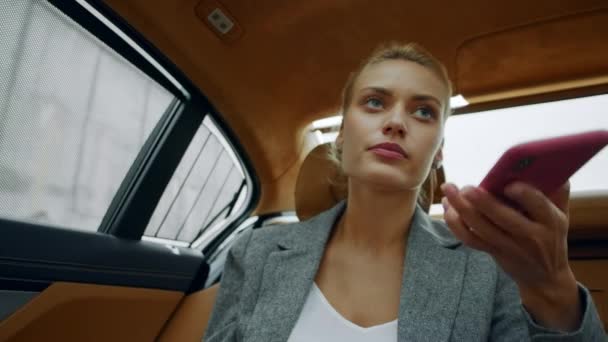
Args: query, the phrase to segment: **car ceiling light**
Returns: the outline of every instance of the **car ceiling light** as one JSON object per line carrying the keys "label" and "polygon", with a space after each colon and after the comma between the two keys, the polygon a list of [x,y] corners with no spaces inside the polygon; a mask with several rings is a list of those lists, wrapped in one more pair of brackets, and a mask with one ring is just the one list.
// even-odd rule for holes
{"label": "car ceiling light", "polygon": [[234,27],[234,23],[228,17],[220,8],[215,8],[207,17],[208,22],[219,32],[222,34],[226,34]]}
{"label": "car ceiling light", "polygon": [[451,108],[460,108],[469,105],[469,103],[462,95],[458,94],[450,98],[450,104]]}

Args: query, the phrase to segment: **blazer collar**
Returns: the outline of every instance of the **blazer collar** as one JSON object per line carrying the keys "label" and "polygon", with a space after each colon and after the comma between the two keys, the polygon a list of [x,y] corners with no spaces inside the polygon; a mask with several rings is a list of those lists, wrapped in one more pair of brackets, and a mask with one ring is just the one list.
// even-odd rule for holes
{"label": "blazer collar", "polygon": [[[410,229],[405,258],[400,300],[400,308],[398,322],[398,341],[406,341],[430,338],[439,341],[448,339],[456,313],[463,281],[466,256],[462,249],[453,249],[460,244],[443,225],[432,222],[419,206],[415,212]],[[286,341],[295,325],[316,275],[328,239],[333,227],[344,211],[346,205],[344,201],[334,207],[310,219],[291,226],[277,242],[277,249],[270,253],[264,264],[259,296],[245,334],[245,339],[253,341]]]}
{"label": "blazer collar", "polygon": [[[336,222],[341,216],[346,208],[346,201],[341,201],[332,208],[324,212],[305,221],[300,222],[293,225],[292,229],[286,230],[286,232],[278,241],[279,248],[284,249],[303,249],[307,250],[319,248],[323,251],[332,229]],[[433,222],[420,206],[417,206],[412,221],[410,235],[414,231],[422,230],[433,238],[435,244],[448,248],[453,248],[461,245],[461,241],[458,240],[444,224]],[[408,250],[410,243],[408,240]]]}
{"label": "blazer collar", "polygon": [[310,249],[323,252],[325,246],[333,227],[342,215],[346,207],[346,202],[342,201],[330,209],[305,221],[300,222],[296,224],[283,235],[277,242],[280,249],[291,249],[312,251]]}

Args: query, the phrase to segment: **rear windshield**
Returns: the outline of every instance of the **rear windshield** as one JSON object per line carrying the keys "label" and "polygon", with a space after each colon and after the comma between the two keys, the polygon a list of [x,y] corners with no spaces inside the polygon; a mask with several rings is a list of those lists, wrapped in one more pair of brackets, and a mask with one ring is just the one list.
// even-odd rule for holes
{"label": "rear windshield", "polygon": [[[479,184],[485,175],[499,158],[509,147],[522,142],[548,137],[601,129],[608,129],[608,95],[595,96],[531,105],[454,116],[448,119],[445,132],[444,161],[447,180],[461,186]],[[608,191],[608,148],[605,148],[584,166],[571,179],[571,192]]]}

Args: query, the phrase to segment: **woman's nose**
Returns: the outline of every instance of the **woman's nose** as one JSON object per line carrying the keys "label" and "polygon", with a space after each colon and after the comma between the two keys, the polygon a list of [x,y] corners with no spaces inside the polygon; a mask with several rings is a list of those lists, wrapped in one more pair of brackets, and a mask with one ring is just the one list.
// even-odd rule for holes
{"label": "woman's nose", "polygon": [[382,130],[384,135],[397,135],[402,138],[406,135],[407,129],[401,115],[393,115],[385,124]]}

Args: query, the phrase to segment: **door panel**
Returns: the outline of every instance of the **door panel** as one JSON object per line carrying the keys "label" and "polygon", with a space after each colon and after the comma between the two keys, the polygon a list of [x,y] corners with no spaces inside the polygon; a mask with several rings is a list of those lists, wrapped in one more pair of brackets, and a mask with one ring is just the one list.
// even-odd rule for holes
{"label": "door panel", "polygon": [[36,292],[25,291],[5,290],[0,290],[0,322],[11,315],[13,313],[39,294]]}
{"label": "door panel", "polygon": [[194,342],[201,341],[208,324],[210,318],[217,293],[219,289],[219,283],[209,288],[191,294],[185,297],[159,337],[159,342],[170,342],[174,341],[189,342]]}
{"label": "door panel", "polygon": [[[25,223],[0,220],[2,231],[2,243],[0,247],[0,290],[8,288],[5,284],[2,288],[2,280],[24,280],[28,282],[41,282],[64,281],[151,288],[173,290],[187,292],[195,275],[202,271],[204,279],[208,268],[204,262],[202,252],[193,249],[167,246],[145,241],[121,239],[105,234],[44,227]],[[24,283],[12,289],[27,290]]]}
{"label": "door panel", "polygon": [[37,296],[7,319],[0,323],[0,341],[109,341],[153,341],[183,296],[180,291],[172,291],[60,282],[56,282]]}
{"label": "door panel", "polygon": [[0,220],[2,231],[2,243],[0,249],[0,314],[0,341],[31,341],[46,340],[69,341],[151,341],[155,339],[187,291],[198,286],[197,278],[203,284],[209,271],[201,252],[187,248],[171,247],[150,242],[121,239],[105,234],[46,227],[12,221]]}

